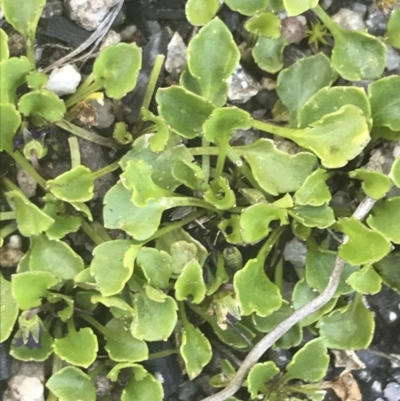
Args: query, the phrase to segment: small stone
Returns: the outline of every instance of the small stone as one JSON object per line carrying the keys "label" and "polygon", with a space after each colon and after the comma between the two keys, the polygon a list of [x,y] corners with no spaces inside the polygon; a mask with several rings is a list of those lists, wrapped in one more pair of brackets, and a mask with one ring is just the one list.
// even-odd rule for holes
{"label": "small stone", "polygon": [[17,250],[21,250],[22,246],[22,240],[20,236],[16,234],[15,235],[11,235],[8,241],[7,247],[10,249]]}
{"label": "small stone", "polygon": [[305,33],[307,29],[307,22],[304,16],[299,16],[295,17],[287,17],[281,21],[281,31],[282,37],[286,39],[289,44],[294,43],[298,44],[305,37]]}
{"label": "small stone", "polygon": [[181,385],[178,390],[178,399],[181,401],[190,401],[194,398],[193,397],[197,392],[198,388],[193,381],[187,381]]}
{"label": "small stone", "polygon": [[305,243],[294,237],[292,240],[286,243],[283,254],[284,259],[289,262],[296,266],[304,266],[306,258],[307,252],[307,247]]}
{"label": "small stone", "polygon": [[177,79],[183,70],[186,64],[187,60],[187,56],[186,54],[187,48],[181,36],[176,32],[172,37],[168,45],[168,51],[166,60],[165,64],[165,68],[171,75],[173,79]]}
{"label": "small stone", "polygon": [[0,267],[4,268],[8,268],[17,266],[20,260],[21,260],[24,255],[24,253],[20,250],[10,248],[7,246],[2,246],[4,247],[0,247]]}
{"label": "small stone", "polygon": [[160,24],[156,21],[148,21],[148,28],[150,32],[150,35],[154,35],[160,32],[161,28]]}
{"label": "small stone", "polygon": [[354,2],[351,7],[354,12],[358,14],[363,18],[364,18],[367,12],[367,5],[366,5],[362,3]]}
{"label": "small stone", "polygon": [[44,401],[44,387],[40,380],[33,377],[29,377],[21,375],[14,375],[8,382],[8,388],[5,396],[8,396],[11,400],[20,401]]}
{"label": "small stone", "polygon": [[378,9],[375,9],[375,6],[371,6],[374,8],[370,12],[365,22],[366,25],[370,34],[377,36],[384,36],[386,32],[387,19],[383,13]]}
{"label": "small stone", "polygon": [[303,58],[308,57],[312,55],[312,53],[311,49],[303,49],[294,44],[287,46],[284,48],[283,55],[283,62],[285,66],[285,67],[289,67],[295,63],[297,61]]}
{"label": "small stone", "polygon": [[112,102],[108,99],[104,99],[103,104],[101,104],[96,101],[90,102],[97,110],[97,123],[96,128],[100,129],[104,129],[109,127],[113,124],[115,120],[115,116],[113,110],[113,106]]}
{"label": "small stone", "polygon": [[321,0],[320,4],[323,9],[326,10],[331,7],[331,6],[333,2],[333,0]]}
{"label": "small stone", "polygon": [[227,82],[229,86],[228,95],[228,99],[231,101],[235,101],[238,103],[244,103],[257,94],[262,88],[260,84],[253,79],[251,75],[246,72],[240,64],[235,70],[231,77],[228,78]]}
{"label": "small stone", "polygon": [[109,12],[111,8],[117,4],[119,0],[64,0],[69,16],[72,20],[76,21],[78,25],[87,30],[92,31],[96,29]]}
{"label": "small stone", "polygon": [[53,0],[51,1],[47,1],[44,8],[42,13],[41,18],[48,19],[49,19],[55,16],[61,16],[63,12],[63,5],[61,1],[62,0]]}
{"label": "small stone", "polygon": [[60,68],[56,68],[51,72],[46,88],[59,96],[68,95],[75,93],[78,86],[81,80],[81,75],[74,66],[69,64],[64,66]]}
{"label": "small stone", "polygon": [[386,67],[388,71],[391,71],[397,69],[400,65],[400,51],[396,49],[394,49],[391,45],[387,45],[387,62]]}
{"label": "small stone", "polygon": [[132,41],[134,36],[138,30],[136,26],[137,25],[129,25],[123,29],[120,33],[121,40],[123,41],[130,42]]}
{"label": "small stone", "polygon": [[114,45],[120,42],[121,42],[121,38],[120,34],[112,30],[109,30],[107,34],[105,36],[102,42],[100,47],[100,51],[111,45]]}
{"label": "small stone", "polygon": [[388,384],[384,390],[384,395],[387,401],[400,401],[400,384],[392,382]]}
{"label": "small stone", "polygon": [[236,146],[241,146],[248,145],[253,143],[259,139],[259,133],[252,130],[249,130],[237,129],[232,139],[232,144]]}
{"label": "small stone", "polygon": [[273,79],[269,78],[262,78],[261,83],[262,87],[268,91],[271,91],[275,89],[277,85],[277,81]]}
{"label": "small stone", "polygon": [[341,8],[338,13],[337,13],[331,18],[340,26],[346,30],[360,30],[365,28],[365,25],[363,19],[359,14],[355,12],[345,8]]}
{"label": "small stone", "polygon": [[21,190],[22,190],[25,196],[29,198],[33,197],[36,193],[37,188],[37,184],[36,180],[31,177],[27,172],[18,165],[17,166],[17,180]]}

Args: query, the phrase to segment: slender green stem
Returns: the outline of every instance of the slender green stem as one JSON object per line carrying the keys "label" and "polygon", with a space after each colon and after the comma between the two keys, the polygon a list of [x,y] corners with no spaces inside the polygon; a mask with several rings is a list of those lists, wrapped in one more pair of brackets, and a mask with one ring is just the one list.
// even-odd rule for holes
{"label": "slender green stem", "polygon": [[81,223],[81,227],[82,229],[95,244],[98,245],[103,244],[101,243],[106,242],[102,236],[93,228],[91,224],[84,219],[82,217]]}
{"label": "slender green stem", "polygon": [[110,148],[114,148],[115,146],[114,140],[110,138],[106,138],[89,131],[77,126],[67,120],[63,120],[55,124],[59,127],[77,136],[102,146]]}
{"label": "slender green stem", "polygon": [[187,317],[186,313],[185,304],[183,301],[179,301],[178,303],[179,315],[184,329],[186,329],[189,327],[190,323]]}
{"label": "slender green stem", "polygon": [[70,97],[70,98],[66,100],[65,104],[67,108],[67,109],[71,107],[79,102],[84,100],[91,95],[91,94],[100,90],[103,88],[103,84],[101,83],[92,82],[91,84],[83,87],[83,89],[79,88],[77,92]]}
{"label": "slender green stem", "polygon": [[79,146],[79,142],[75,136],[72,136],[68,138],[69,148],[70,148],[71,162],[71,167],[73,168],[77,167],[82,164],[81,163],[81,158]]}
{"label": "slender green stem", "polygon": [[257,120],[253,120],[253,127],[259,130],[277,135],[281,137],[292,139],[293,135],[297,130],[289,128],[283,127],[269,123]]}
{"label": "slender green stem", "polygon": [[283,262],[282,258],[281,258],[276,266],[274,274],[274,282],[275,284],[280,290],[282,293],[283,285]]}
{"label": "slender green stem", "polygon": [[318,16],[318,17],[329,30],[331,31],[332,35],[335,35],[340,34],[340,29],[338,26],[332,19],[323,9],[321,6],[317,5],[316,7],[311,10]]}
{"label": "slender green stem", "polygon": [[215,177],[216,179],[221,176],[225,163],[228,151],[229,145],[229,135],[225,135],[218,146],[219,150],[216,167],[215,170]]}
{"label": "slender green stem", "polygon": [[204,214],[204,210],[198,210],[194,212],[193,212],[185,218],[181,220],[171,223],[170,223],[165,226],[161,228],[152,236],[143,242],[143,244],[145,244],[154,240],[178,228],[182,227],[191,222],[195,220]]}
{"label": "slender green stem", "polygon": [[101,373],[107,368],[106,363],[104,362],[102,363],[101,363],[95,368],[89,372],[87,373],[89,377],[93,380]]}
{"label": "slender green stem", "polygon": [[149,355],[148,358],[148,360],[150,360],[164,357],[175,354],[178,354],[178,350],[172,349],[168,349],[166,350],[160,351]]}
{"label": "slender green stem", "polygon": [[17,150],[15,152],[6,148],[7,153],[33,178],[42,188],[46,188],[46,180],[42,177],[40,175],[24,156]]}
{"label": "slender green stem", "polygon": [[190,197],[186,197],[182,196],[184,197],[173,197],[168,199],[174,207],[181,207],[185,206],[198,207],[216,212],[216,208],[212,205],[201,199],[197,198]]}
{"label": "slender green stem", "polygon": [[216,147],[204,146],[200,146],[202,147],[196,147],[188,148],[188,149],[193,156],[204,156],[202,155],[214,156],[218,155],[219,149]]}
{"label": "slender green stem", "polygon": [[92,173],[92,177],[95,179],[97,179],[111,173],[116,170],[120,168],[119,161],[117,161],[97,171]]}
{"label": "slender green stem", "polygon": [[156,58],[153,68],[151,72],[145,95],[142,104],[142,108],[148,110],[158,79],[164,62],[165,56],[163,55],[158,55]]}
{"label": "slender green stem", "polygon": [[108,329],[100,323],[94,318],[90,315],[86,313],[80,313],[79,316],[81,318],[87,322],[92,326],[104,336],[106,337],[108,334],[108,336],[112,335],[112,334],[109,329]]}
{"label": "slender green stem", "polygon": [[0,212],[0,221],[12,220],[16,219],[16,212],[14,211],[9,211],[7,212]]}
{"label": "slender green stem", "polygon": [[[54,353],[52,356],[52,375],[56,374],[62,367],[62,362],[61,358]],[[62,338],[62,322],[59,320],[57,320],[55,325],[54,332],[54,337],[57,339]],[[49,392],[49,394],[46,400],[47,401],[57,401],[57,397],[51,392]]]}
{"label": "slender green stem", "polygon": [[16,231],[18,227],[17,223],[15,221],[9,224],[8,224],[0,229],[0,237],[4,239],[5,238],[9,235]]}
{"label": "slender green stem", "polygon": [[[202,169],[204,173],[206,183],[207,182],[208,182],[210,178],[210,155],[204,154],[202,157]],[[208,147],[209,143],[205,137],[203,135],[202,140],[202,146],[204,147]],[[214,148],[217,149],[218,151],[218,148]]]}
{"label": "slender green stem", "polygon": [[257,258],[261,263],[261,261],[265,262],[266,259],[272,249],[284,231],[286,227],[285,226],[281,226],[273,231],[262,246],[258,253]]}

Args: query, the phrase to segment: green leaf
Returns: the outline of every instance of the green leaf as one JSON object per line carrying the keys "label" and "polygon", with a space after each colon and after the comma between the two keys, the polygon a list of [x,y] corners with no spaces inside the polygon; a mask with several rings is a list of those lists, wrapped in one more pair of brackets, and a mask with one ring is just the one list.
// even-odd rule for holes
{"label": "green leaf", "polygon": [[307,178],[301,187],[295,192],[294,196],[294,200],[297,205],[321,206],[330,201],[332,197],[328,186],[325,181],[330,177],[326,174],[326,170],[322,169],[318,169],[309,176]]}
{"label": "green leaf", "polygon": [[158,202],[151,202],[142,208],[137,207],[131,200],[132,191],[127,189],[119,182],[107,192],[104,198],[104,206],[103,211],[105,227],[111,229],[119,229],[123,230],[137,240],[142,241],[147,239],[153,235],[157,230],[161,220],[161,216],[164,209]]}
{"label": "green leaf", "polygon": [[[256,243],[269,234],[269,226],[272,221],[280,220],[281,224],[286,224],[288,223],[286,211],[275,207],[272,205],[265,203],[259,203],[246,208],[245,208],[240,216],[240,228],[241,238],[247,243]],[[262,219],[259,218],[263,215]]]}
{"label": "green leaf", "polygon": [[153,114],[142,107],[141,112],[144,121],[149,121],[155,123],[153,128],[155,132],[149,139],[150,148],[152,152],[159,152],[164,150],[167,144],[170,135],[168,126],[163,119]]}
{"label": "green leaf", "polygon": [[[252,320],[256,329],[262,332],[268,333],[274,329],[280,323],[291,315],[294,311],[287,301],[283,300],[281,307],[270,315],[266,317],[261,317],[254,314],[252,316]],[[299,345],[302,339],[302,329],[300,324],[296,324],[290,329],[276,342],[276,346],[283,349],[288,349]]]}
{"label": "green leaf", "polygon": [[70,364],[82,367],[87,368],[95,361],[98,349],[97,337],[96,336],[91,328],[84,328],[78,331],[71,329],[72,325],[68,323],[68,334],[66,337],[54,340],[54,353],[62,359]]}
{"label": "green leaf", "polygon": [[282,301],[279,288],[269,280],[264,271],[264,262],[257,259],[250,259],[242,270],[238,271],[234,276],[234,286],[240,305],[242,315],[247,316],[254,312],[260,316],[267,316],[281,307]]}
{"label": "green leaf", "polygon": [[9,58],[8,38],[8,37],[4,30],[0,28],[0,62],[4,60],[10,59]]}
{"label": "green leaf", "polygon": [[386,66],[386,57],[387,49],[384,43],[377,38],[362,31],[351,31],[342,29],[336,24],[332,22],[333,26],[329,25],[328,27],[334,37],[335,41],[331,59],[332,65],[343,78],[350,81],[371,80],[379,78],[382,74]]}
{"label": "green leaf", "polygon": [[212,357],[212,352],[211,345],[205,335],[197,328],[188,322],[184,324],[184,329],[182,335],[182,341],[180,349],[180,353],[185,363],[185,367],[191,381],[200,374],[203,369],[210,361]]}
{"label": "green leaf", "polygon": [[250,393],[252,399],[256,399],[260,391],[261,393],[265,383],[270,380],[280,372],[279,368],[271,361],[261,363],[256,363],[250,370],[247,379],[248,390]]}
{"label": "green leaf", "polygon": [[317,0],[283,0],[283,3],[286,10],[288,16],[296,16],[303,13],[308,10],[317,6],[319,1]]}
{"label": "green leaf", "polygon": [[270,12],[261,12],[248,20],[244,25],[245,29],[250,32],[256,35],[260,36],[269,37],[275,39],[279,38],[281,35],[280,27],[281,23],[280,18],[276,15]]}
{"label": "green leaf", "polygon": [[134,337],[140,340],[151,341],[155,341],[166,340],[172,333],[175,327],[177,321],[176,304],[173,298],[169,296],[165,296],[163,302],[158,302],[151,299],[143,292],[133,294],[133,299],[135,312],[131,327],[131,332]]}
{"label": "green leaf", "polygon": [[293,192],[299,189],[306,179],[311,173],[317,161],[316,157],[312,154],[307,152],[301,152],[295,155],[290,155],[277,149],[272,141],[267,139],[261,139],[252,144],[237,148],[250,165],[253,175],[264,191],[272,195],[276,196],[282,193]]}
{"label": "green leaf", "polygon": [[[318,292],[322,292],[327,285],[334,267],[337,253],[329,250],[324,250],[310,242],[308,245],[308,249],[305,264],[306,269],[305,274],[306,279],[309,286],[315,288]],[[358,266],[352,266],[346,262],[344,270],[340,279],[339,284],[334,296],[349,294],[354,290],[345,282],[350,275],[359,270]]]}
{"label": "green leaf", "polygon": [[17,111],[14,105],[8,103],[6,104],[0,104],[1,127],[0,136],[0,151],[6,150],[7,152],[12,153],[13,151],[13,138],[17,130],[21,123],[21,116]]}
{"label": "green leaf", "polygon": [[302,224],[307,227],[317,227],[323,229],[330,227],[335,221],[335,217],[332,208],[326,205],[318,206],[307,206],[295,206],[289,214],[298,221]]}
{"label": "green leaf", "polygon": [[28,42],[33,43],[38,22],[47,0],[34,0],[27,2],[23,0],[2,0],[2,8],[6,19],[24,38]]}
{"label": "green leaf", "polygon": [[102,295],[106,297],[120,293],[125,285],[132,275],[134,266],[133,265],[134,258],[140,249],[140,245],[132,245],[132,241],[128,240],[115,240],[102,243],[94,248],[93,253],[93,258],[90,267],[90,273],[94,278]]}
{"label": "green leaf", "polygon": [[194,163],[179,159],[175,159],[173,162],[172,169],[171,169],[173,177],[178,181],[185,185],[185,186],[194,190],[202,192],[206,191],[209,187],[204,172],[201,167]]}
{"label": "green leaf", "polygon": [[[322,52],[317,55],[301,59],[295,62],[292,66],[281,71],[278,77],[276,90],[280,99],[289,110],[292,116],[295,116],[301,107],[316,93],[323,87],[328,87],[336,80],[337,76],[336,72],[331,67],[330,61]],[[309,73],[313,70],[313,74]]]}
{"label": "green leaf", "polygon": [[192,302],[196,304],[201,303],[205,296],[206,292],[206,288],[203,277],[203,273],[202,269],[200,265],[196,259],[193,259],[187,263],[183,269],[174,286],[175,290],[175,295],[176,299],[181,301],[186,299],[190,296]]}
{"label": "green leaf", "polygon": [[381,284],[382,280],[380,276],[379,276],[371,265],[372,264],[367,264],[359,271],[354,273],[347,279],[347,283],[351,285],[353,289],[359,293],[366,294],[374,294],[378,293],[381,289]]}
{"label": "green leaf", "polygon": [[51,239],[60,239],[70,233],[78,231],[81,224],[82,219],[80,217],[71,215],[66,212],[65,208],[65,204],[60,204],[52,203],[48,202],[43,209],[43,213],[44,212],[54,220],[54,222],[48,230],[46,230],[46,235]]}
{"label": "green leaf", "polygon": [[29,73],[31,66],[30,61],[25,57],[23,56],[19,58],[13,57],[12,58],[0,61],[0,103],[16,103],[16,92],[19,86],[21,86],[25,81],[25,76]]}
{"label": "green leaf", "polygon": [[387,200],[383,200],[375,204],[370,215],[367,220],[367,224],[373,229],[383,234],[386,239],[396,244],[400,244],[400,231],[398,226],[395,222],[400,222],[400,197],[393,197]]}
{"label": "green leaf", "polygon": [[167,288],[169,284],[169,280],[172,274],[172,270],[171,263],[172,259],[170,255],[164,251],[153,248],[147,247],[142,247],[139,252],[136,259],[136,263],[140,266],[149,285],[156,287],[160,289]]}
{"label": "green leaf", "polygon": [[113,133],[113,138],[118,144],[125,145],[131,143],[133,139],[131,134],[127,126],[124,122],[117,122],[115,125]]}
{"label": "green leaf", "polygon": [[74,279],[76,275],[84,269],[84,263],[81,257],[76,253],[65,243],[59,240],[51,240],[45,234],[32,238],[31,249],[29,263],[29,267],[31,271],[42,272],[48,272],[62,280],[69,280]]}
{"label": "green leaf", "polygon": [[238,245],[244,245],[245,243],[242,237],[240,223],[240,216],[238,215],[232,214],[230,218],[222,220],[218,225],[218,227],[221,231],[225,238],[228,243]]}
{"label": "green leaf", "polygon": [[131,200],[137,206],[141,208],[154,201],[160,201],[165,197],[169,197],[173,195],[172,192],[160,187],[152,181],[152,167],[143,160],[130,160],[125,167],[125,172],[120,176],[122,184],[129,190],[133,190]]}
{"label": "green leaf", "polygon": [[391,251],[392,247],[389,241],[380,233],[374,230],[370,230],[359,221],[352,217],[350,218],[340,219],[335,228],[346,234],[349,238],[348,242],[339,246],[339,256],[347,261],[354,266],[369,263],[377,262],[385,256]]}
{"label": "green leaf", "polygon": [[[97,294],[90,296],[90,303],[93,304],[101,303],[102,304],[109,308],[112,313],[117,319],[119,318],[123,319],[130,318],[134,313],[133,308],[126,302],[118,296],[107,297],[103,297]],[[118,317],[115,316],[118,315]]]}
{"label": "green leaf", "polygon": [[60,401],[80,401],[78,400],[92,401],[96,401],[96,392],[94,383],[89,376],[84,373],[79,369],[73,366],[68,366],[63,368],[51,376],[49,380],[47,381],[46,386]]}
{"label": "green leaf", "polygon": [[373,125],[379,127],[387,127],[394,131],[400,131],[400,76],[396,75],[392,75],[378,80],[369,85],[368,90],[372,111]]}
{"label": "green leaf", "polygon": [[179,86],[171,86],[170,88],[157,90],[156,99],[158,106],[158,113],[163,118],[173,131],[185,138],[192,139],[202,134],[202,127],[207,118],[210,116],[215,106],[210,102],[199,96],[194,94]]}
{"label": "green leaf", "polygon": [[70,296],[59,294],[51,294],[47,296],[48,301],[53,304],[58,303],[62,303],[65,307],[60,309],[58,304],[57,308],[57,315],[60,317],[61,321],[66,322],[72,317],[74,310],[74,300]]}
{"label": "green leaf", "polygon": [[113,318],[105,326],[107,330],[105,334],[107,342],[105,347],[111,359],[116,362],[134,362],[143,361],[148,359],[148,348],[145,341],[134,338],[130,332],[129,329],[123,321]]}
{"label": "green leaf", "polygon": [[13,297],[12,292],[12,287],[11,282],[7,280],[0,274],[0,310],[1,314],[0,325],[0,344],[7,340],[10,335],[12,331],[18,316],[18,306],[16,301]]}
{"label": "green leaf", "polygon": [[93,67],[93,74],[95,79],[95,83],[100,85],[105,88],[106,94],[110,98],[120,99],[135,87],[142,60],[141,53],[141,49],[134,44],[120,43],[115,45],[109,46],[102,50],[99,56],[96,60]]}
{"label": "green leaf", "polygon": [[186,14],[187,18],[191,25],[198,26],[204,25],[213,19],[217,12],[220,7],[220,4],[218,0],[188,0],[186,4]]}
{"label": "green leaf", "polygon": [[[295,310],[299,309],[317,297],[319,293],[309,286],[307,282],[302,279],[297,282],[294,288],[292,295],[292,303]],[[336,303],[337,298],[332,298],[331,300],[318,310],[300,321],[299,324],[300,326],[305,327],[310,325],[318,321],[322,316],[331,311],[334,307]]]}
{"label": "green leaf", "polygon": [[26,79],[28,86],[32,89],[36,90],[45,88],[46,85],[48,81],[48,77],[46,74],[36,71],[31,71],[26,77]]}
{"label": "green leaf", "polygon": [[226,107],[222,108],[215,108],[203,126],[204,134],[207,140],[216,144],[225,146],[229,139],[231,133],[239,128],[243,129],[247,129],[251,128],[252,122],[250,114],[244,110],[234,107]]}
{"label": "green leaf", "polygon": [[37,362],[48,360],[49,356],[53,353],[53,340],[49,333],[44,329],[40,341],[42,348],[35,348],[37,347],[31,349],[24,345],[17,347],[15,345],[19,333],[17,332],[13,339],[10,351],[10,355],[14,358],[18,360],[25,361],[39,361]]}
{"label": "green leaf", "polygon": [[389,175],[395,185],[399,188],[400,188],[400,158],[397,158],[394,162],[393,164]]}
{"label": "green leaf", "polygon": [[172,191],[182,184],[180,181],[174,178],[171,170],[174,163],[177,160],[188,162],[192,161],[193,157],[185,145],[180,144],[170,147],[161,152],[155,152],[151,151],[150,146],[151,136],[145,135],[140,137],[134,142],[133,147],[125,156],[123,156],[120,163],[122,168],[125,170],[127,165],[130,160],[142,160],[152,166],[152,181],[160,187]]}
{"label": "green leaf", "polygon": [[188,66],[191,73],[199,82],[203,95],[207,100],[212,101],[222,85],[226,85],[226,79],[232,74],[240,59],[240,53],[235,43],[231,33],[224,23],[219,18],[215,18],[204,26],[194,38],[190,42],[188,48]]}
{"label": "green leaf", "polygon": [[316,382],[322,379],[326,374],[329,364],[330,359],[325,345],[321,337],[310,341],[294,355],[292,361],[287,365],[286,369],[285,380],[298,379],[310,382]]}
{"label": "green leaf", "polygon": [[282,37],[279,37],[275,39],[268,37],[261,36],[257,40],[256,45],[252,48],[252,53],[254,60],[259,67],[263,70],[273,74],[279,72],[283,67],[283,52],[288,43],[286,39]]}
{"label": "green leaf", "polygon": [[391,13],[387,26],[387,30],[386,34],[388,42],[394,47],[400,49],[400,9],[396,9]]}
{"label": "green leaf", "polygon": [[319,321],[320,335],[325,345],[329,348],[351,350],[364,349],[368,347],[372,339],[375,324],[372,314],[364,305],[361,297],[356,295],[356,298],[352,303],[334,311],[324,317]]}
{"label": "green leaf", "polygon": [[382,198],[388,193],[392,186],[391,181],[389,177],[381,173],[375,171],[371,171],[364,169],[356,169],[356,170],[349,172],[349,177],[359,179],[363,181],[361,185],[363,190],[365,194],[372,198],[377,200]]}
{"label": "green leaf", "polygon": [[229,209],[236,206],[236,200],[235,195],[232,189],[230,188],[228,180],[224,177],[219,177],[210,182],[210,188],[203,194],[204,200],[211,204],[220,210],[224,210]]}
{"label": "green leaf", "polygon": [[65,103],[54,93],[46,89],[38,89],[40,90],[33,91],[26,94],[21,97],[19,103],[19,109],[22,114],[27,117],[40,117],[49,122],[56,122],[61,121],[66,111]]}
{"label": "green leaf", "polygon": [[46,297],[49,291],[47,290],[59,283],[59,280],[49,272],[45,271],[32,271],[12,275],[12,293],[14,298],[18,305],[19,309],[24,310],[32,309],[41,305],[41,298]]}
{"label": "green leaf", "polygon": [[49,229],[54,224],[54,219],[53,219],[35,205],[18,190],[14,190],[6,193],[6,196],[11,199],[17,204],[16,221],[17,219],[18,228],[21,234],[26,237],[37,235]]}
{"label": "green leaf", "polygon": [[163,388],[160,382],[153,376],[146,371],[142,366],[138,365],[134,365],[132,368],[134,375],[130,380],[122,392],[121,401],[162,401],[164,395]]}
{"label": "green leaf", "polygon": [[326,115],[337,111],[346,105],[353,105],[361,109],[367,121],[369,126],[371,126],[371,108],[368,97],[363,89],[355,87],[336,86],[331,88],[322,88],[305,103],[303,104],[298,113],[298,128],[305,128],[320,120]]}
{"label": "green leaf", "polygon": [[247,16],[251,16],[260,11],[264,10],[268,6],[269,0],[223,0],[226,4],[231,10],[239,12],[239,13]]}
{"label": "green leaf", "polygon": [[85,166],[79,165],[51,180],[47,181],[47,189],[49,189],[51,193],[59,199],[69,202],[85,202],[90,200],[93,198],[94,182],[95,177],[91,170]]}
{"label": "green leaf", "polygon": [[374,264],[374,268],[380,275],[384,284],[391,288],[395,291],[400,294],[400,252],[393,252],[378,262]]}

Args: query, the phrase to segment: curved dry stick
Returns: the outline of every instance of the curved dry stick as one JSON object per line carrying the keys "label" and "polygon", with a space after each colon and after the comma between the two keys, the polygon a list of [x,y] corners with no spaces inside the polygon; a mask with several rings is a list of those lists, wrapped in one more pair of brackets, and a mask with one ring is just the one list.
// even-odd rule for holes
{"label": "curved dry stick", "polygon": [[[337,256],[333,270],[326,287],[320,295],[296,311],[289,317],[283,321],[272,331],[260,340],[249,353],[236,373],[234,377],[225,389],[215,394],[205,398],[200,401],[223,401],[232,396],[239,390],[248,373],[252,367],[273,344],[278,340],[291,328],[300,321],[318,310],[330,300],[336,292],[345,263],[343,259]],[[352,216],[358,220],[363,220],[372,208],[376,201],[367,196],[360,204]],[[348,237],[344,236],[342,243],[347,243]]]}

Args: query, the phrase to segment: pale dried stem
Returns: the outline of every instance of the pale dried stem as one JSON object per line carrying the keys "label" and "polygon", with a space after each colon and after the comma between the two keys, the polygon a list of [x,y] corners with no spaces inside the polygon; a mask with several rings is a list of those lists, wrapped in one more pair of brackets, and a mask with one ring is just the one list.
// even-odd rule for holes
{"label": "pale dried stem", "polygon": [[[200,401],[223,401],[232,396],[239,390],[249,371],[258,361],[268,349],[297,323],[315,312],[331,300],[335,293],[338,286],[345,263],[343,259],[337,256],[333,270],[327,285],[320,295],[296,311],[289,317],[283,321],[272,331],[260,340],[249,353],[231,381],[223,390]],[[352,216],[358,220],[363,220],[375,204],[375,201],[367,196],[360,204]],[[347,243],[348,237],[344,236],[342,243]]]}

